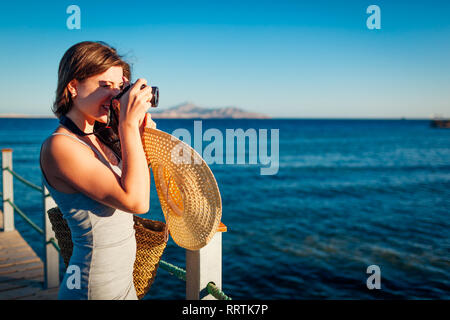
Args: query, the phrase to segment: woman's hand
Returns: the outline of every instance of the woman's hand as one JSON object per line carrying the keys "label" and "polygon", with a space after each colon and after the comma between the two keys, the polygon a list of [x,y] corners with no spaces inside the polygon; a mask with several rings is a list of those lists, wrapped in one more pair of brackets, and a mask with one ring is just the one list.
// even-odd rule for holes
{"label": "woman's hand", "polygon": [[142,136],[144,132],[144,128],[151,128],[156,129],[156,124],[152,119],[150,114],[148,113],[146,113],[142,122],[139,127],[140,128],[140,132],[141,136]]}
{"label": "woman's hand", "polygon": [[[136,126],[141,127],[145,117],[147,109],[150,107],[149,103],[153,96],[151,86],[147,86],[141,90],[142,85],[147,85],[147,81],[144,79],[138,79],[134,85],[121,97],[120,102],[120,107],[119,126]],[[128,81],[124,76],[124,84]]]}

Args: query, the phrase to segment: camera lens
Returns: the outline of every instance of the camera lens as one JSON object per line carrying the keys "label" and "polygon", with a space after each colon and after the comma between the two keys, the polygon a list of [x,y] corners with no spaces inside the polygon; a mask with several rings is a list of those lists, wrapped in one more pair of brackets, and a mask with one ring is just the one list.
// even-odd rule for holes
{"label": "camera lens", "polygon": [[156,108],[158,106],[159,100],[159,88],[157,87],[152,87],[152,92],[153,96],[150,102],[152,107]]}
{"label": "camera lens", "polygon": [[[151,107],[155,108],[158,106],[159,102],[159,88],[157,87],[152,87],[152,92],[153,96],[150,102],[151,106]],[[116,96],[111,99],[111,106],[113,100],[117,100],[121,98],[131,87],[131,85],[130,85],[126,87]],[[147,86],[144,84],[141,86],[141,90]]]}

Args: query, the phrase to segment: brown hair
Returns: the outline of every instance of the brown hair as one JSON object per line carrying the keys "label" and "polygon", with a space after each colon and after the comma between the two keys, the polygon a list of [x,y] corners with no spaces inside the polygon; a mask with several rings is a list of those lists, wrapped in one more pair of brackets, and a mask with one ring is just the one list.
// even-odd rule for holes
{"label": "brown hair", "polygon": [[60,62],[58,72],[58,81],[55,99],[52,110],[58,118],[67,113],[73,105],[72,97],[67,87],[70,81],[74,79],[78,81],[82,81],[90,77],[104,72],[113,66],[122,66],[123,70],[124,76],[131,80],[131,74],[130,65],[124,61],[114,48],[103,42],[96,42],[86,41],[75,44],[66,51]]}

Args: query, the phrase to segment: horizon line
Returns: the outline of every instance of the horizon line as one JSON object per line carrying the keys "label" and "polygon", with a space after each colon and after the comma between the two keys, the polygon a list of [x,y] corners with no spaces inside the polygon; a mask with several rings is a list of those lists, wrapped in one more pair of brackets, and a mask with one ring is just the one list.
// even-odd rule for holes
{"label": "horizon line", "polygon": [[[395,117],[333,117],[310,117],[312,116],[302,117],[297,116],[277,117],[279,116],[271,117],[267,118],[255,118],[250,117],[234,118],[204,118],[194,117],[190,118],[180,117],[181,118],[167,117],[168,118],[163,117],[153,118],[156,120],[162,119],[165,120],[210,120],[208,119],[219,120],[221,119],[226,120],[238,120],[242,119],[255,120],[276,120],[281,119],[302,120],[446,120],[446,118],[442,118],[420,117],[407,117],[403,116]],[[55,115],[47,114],[42,115],[24,114],[16,114],[12,113],[10,114],[0,114],[0,119],[58,119]]]}

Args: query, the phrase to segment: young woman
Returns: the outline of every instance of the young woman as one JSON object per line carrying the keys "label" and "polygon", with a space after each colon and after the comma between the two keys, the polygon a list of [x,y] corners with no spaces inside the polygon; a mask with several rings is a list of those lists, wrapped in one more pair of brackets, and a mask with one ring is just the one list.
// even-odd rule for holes
{"label": "young woman", "polygon": [[[58,294],[58,299],[137,299],[133,283],[133,268],[136,252],[136,246],[132,214],[142,214],[147,212],[149,208],[150,176],[141,140],[144,123],[154,128],[154,123],[146,112],[149,107],[152,96],[151,85],[141,89],[142,84],[147,84],[146,79],[140,79],[120,98],[119,131],[122,151],[121,159],[94,135],[77,135],[72,128],[61,124],[49,138],[42,143],[40,162],[44,183],[67,221],[70,229],[74,246],[72,256]],[[81,42],[68,49],[60,62],[58,76],[58,83],[53,111],[63,123],[70,122],[85,133],[92,133],[95,121],[106,123],[108,118],[108,106],[112,97],[118,94],[130,77],[130,67],[117,53],[115,49],[101,42]]]}

